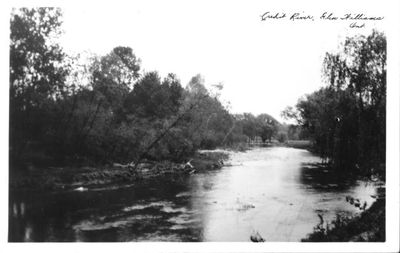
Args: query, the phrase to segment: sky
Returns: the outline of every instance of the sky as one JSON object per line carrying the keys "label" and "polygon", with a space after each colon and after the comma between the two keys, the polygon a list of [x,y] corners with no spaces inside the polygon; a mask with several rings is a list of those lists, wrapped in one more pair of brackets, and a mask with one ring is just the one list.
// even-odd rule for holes
{"label": "sky", "polygon": [[[221,99],[233,113],[250,112],[256,114],[267,113],[281,121],[280,113],[287,106],[294,106],[299,98],[305,94],[313,92],[324,85],[321,78],[322,63],[325,53],[338,50],[339,43],[347,36],[362,33],[367,34],[383,22],[368,22],[365,28],[349,28],[350,22],[323,22],[318,20],[323,11],[333,12],[340,16],[348,12],[354,13],[363,12],[370,15],[379,16],[385,14],[379,10],[379,4],[366,5],[346,4],[346,11],[339,5],[302,5],[290,2],[253,1],[157,1],[135,1],[128,5],[81,5],[63,6],[64,17],[62,45],[67,52],[76,53],[86,50],[101,55],[108,54],[115,46],[129,46],[141,60],[142,71],[158,71],[162,77],[175,72],[184,87],[193,75],[199,74],[203,76],[208,87],[214,84],[222,83],[224,87],[221,93]],[[267,11],[285,13],[289,16],[293,12],[315,16],[315,21],[266,20],[262,22],[260,16]]]}

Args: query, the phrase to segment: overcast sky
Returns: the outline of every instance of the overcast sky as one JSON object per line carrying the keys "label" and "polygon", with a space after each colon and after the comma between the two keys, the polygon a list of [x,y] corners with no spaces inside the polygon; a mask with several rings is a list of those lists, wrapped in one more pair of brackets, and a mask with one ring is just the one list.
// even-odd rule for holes
{"label": "overcast sky", "polygon": [[[343,9],[343,5],[334,4],[321,6],[315,4],[301,5],[294,2],[279,2],[279,6],[269,1],[215,1],[211,2],[201,1],[147,1],[136,1],[129,5],[84,5],[64,6],[64,26],[65,34],[62,39],[62,45],[69,52],[79,52],[87,50],[100,55],[108,53],[116,46],[129,46],[142,61],[142,70],[147,71],[157,70],[163,76],[171,72],[177,74],[184,87],[191,77],[199,73],[203,75],[207,85],[223,83],[222,100],[230,103],[231,111],[236,113],[249,112],[256,114],[265,112],[281,120],[280,113],[286,106],[295,104],[298,98],[317,89],[323,85],[321,81],[321,67],[325,52],[338,49],[338,45],[346,36],[358,33],[369,33],[374,27],[381,28],[383,22],[367,22],[365,28],[348,28],[351,22],[347,21],[332,22],[319,20],[320,15],[325,11],[332,12],[340,16],[346,13],[364,13],[375,16],[385,15],[380,10],[380,3],[359,5],[354,1]],[[298,21],[268,20],[261,23],[261,17],[266,11],[290,14],[297,12],[314,15],[315,21]]]}

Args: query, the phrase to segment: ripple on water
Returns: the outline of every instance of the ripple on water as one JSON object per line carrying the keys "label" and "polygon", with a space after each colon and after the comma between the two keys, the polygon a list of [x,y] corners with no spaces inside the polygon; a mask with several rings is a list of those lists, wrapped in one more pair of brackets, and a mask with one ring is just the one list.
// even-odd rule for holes
{"label": "ripple on water", "polygon": [[147,208],[155,208],[162,212],[167,213],[175,213],[188,212],[187,208],[183,207],[176,207],[173,202],[167,201],[157,201],[159,202],[155,202],[144,204],[137,204],[123,208],[122,211],[127,212],[135,211],[139,210],[143,210]]}
{"label": "ripple on water", "polygon": [[103,220],[105,219],[93,220],[86,220],[82,221],[75,225],[73,227],[74,230],[84,231],[88,231],[103,230],[114,228],[118,228],[130,225],[135,223],[142,222],[143,222],[143,220],[155,219],[160,218],[160,216],[148,215],[137,215],[129,217],[124,217],[120,219],[112,221],[104,222]]}
{"label": "ripple on water", "polygon": [[172,202],[166,201],[159,201],[157,202],[153,202],[145,204],[136,204],[131,206],[125,207],[122,210],[122,211],[127,212],[138,210],[142,210],[148,208],[154,207],[157,208],[161,208],[170,207],[174,204]]}
{"label": "ripple on water", "polygon": [[183,197],[190,197],[191,195],[191,193],[189,192],[183,192],[176,194],[177,199],[178,198]]}
{"label": "ripple on water", "polygon": [[182,214],[172,217],[168,219],[168,222],[172,223],[176,225],[180,225],[180,226],[188,224],[192,224],[200,221],[199,219],[193,218],[194,217],[190,214],[188,213],[182,213]]}

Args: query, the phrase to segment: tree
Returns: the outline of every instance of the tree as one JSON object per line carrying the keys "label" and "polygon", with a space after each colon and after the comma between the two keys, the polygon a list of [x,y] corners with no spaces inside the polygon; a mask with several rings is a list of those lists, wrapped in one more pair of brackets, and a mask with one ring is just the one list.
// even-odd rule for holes
{"label": "tree", "polygon": [[106,103],[115,111],[120,110],[123,102],[133,86],[135,81],[139,76],[140,62],[133,53],[132,49],[128,47],[115,47],[109,54],[94,61],[91,67],[92,69],[92,84],[93,90],[100,92],[104,97]]}
{"label": "tree", "polygon": [[[343,51],[335,54],[327,54],[324,63],[324,72],[329,85],[337,90],[348,90],[350,96],[357,100],[355,108],[356,120],[358,126],[357,135],[357,145],[359,160],[361,161],[366,160],[363,158],[374,156],[376,160],[384,160],[385,156],[386,102],[386,38],[384,34],[375,30],[368,36],[356,36],[351,38],[347,38],[343,46]],[[366,147],[372,146],[375,147],[371,149]]]}
{"label": "tree", "polygon": [[[218,95],[220,94],[211,92],[205,87],[205,79],[200,75],[195,75],[189,82],[185,90],[184,104],[197,104],[185,119],[190,138],[193,142],[194,147],[199,147],[209,149],[224,145],[227,141],[232,131],[233,131],[234,123],[233,119],[227,110],[219,100]],[[221,91],[222,85],[215,85],[214,87]]]}
{"label": "tree", "polygon": [[144,75],[136,84],[132,91],[129,94],[124,104],[124,108],[127,114],[132,114],[138,117],[153,118],[166,118],[177,112],[181,102],[181,98],[183,90],[178,79],[172,74],[170,75],[162,81],[157,72],[149,72]]}
{"label": "tree", "polygon": [[259,125],[259,131],[258,133],[262,140],[263,143],[267,140],[271,141],[272,137],[276,135],[278,131],[279,122],[271,116],[267,114],[264,113],[257,116],[257,120]]}
{"label": "tree", "polygon": [[369,36],[357,36],[346,39],[340,52],[334,53],[327,53],[324,62],[324,77],[328,85],[298,101],[296,108],[297,112],[293,113],[288,109],[284,114],[289,116],[294,115],[303,128],[307,130],[314,141],[314,147],[319,154],[329,160],[338,169],[361,170],[362,173],[371,174],[377,173],[384,177],[386,124],[386,40],[385,35],[374,30]]}
{"label": "tree", "polygon": [[259,130],[259,126],[257,122],[256,118],[253,114],[249,113],[244,113],[242,119],[241,118],[241,123],[243,131],[243,134],[247,136],[250,140],[256,138],[254,137],[258,136]]}
{"label": "tree", "polygon": [[10,55],[10,153],[11,161],[15,161],[23,154],[25,149],[41,141],[44,135],[50,132],[49,126],[53,125],[57,125],[58,118],[50,115],[54,109],[55,102],[64,98],[69,93],[68,88],[65,84],[65,79],[69,71],[69,66],[65,60],[66,56],[59,45],[55,41],[62,32],[60,28],[62,22],[60,9],[56,8],[22,8],[20,9],[13,9],[11,16]]}
{"label": "tree", "polygon": [[297,124],[301,124],[301,118],[298,111],[294,108],[291,106],[287,106],[281,113],[281,115],[284,119],[289,120],[294,120]]}
{"label": "tree", "polygon": [[59,45],[54,41],[61,33],[60,27],[62,23],[60,9],[54,8],[40,8],[32,9],[22,8],[20,9],[14,9],[11,16],[10,71],[10,78],[11,98],[16,99],[22,96],[24,97],[24,106],[37,106],[41,104],[44,99],[56,98],[62,95],[64,90],[64,82],[65,78],[68,73],[68,69],[63,64],[65,55]]}

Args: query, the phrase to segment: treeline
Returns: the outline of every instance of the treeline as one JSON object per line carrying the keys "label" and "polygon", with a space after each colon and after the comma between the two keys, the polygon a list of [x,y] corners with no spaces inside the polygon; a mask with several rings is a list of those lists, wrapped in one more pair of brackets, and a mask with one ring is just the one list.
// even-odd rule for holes
{"label": "treeline", "polygon": [[282,113],[288,118],[296,119],[299,125],[314,142],[314,150],[323,157],[337,169],[351,171],[368,175],[378,175],[384,178],[385,174],[386,126],[386,38],[384,34],[374,30],[369,36],[358,36],[347,38],[342,45],[340,53],[327,53],[324,60],[324,76],[328,85],[300,99],[294,109],[289,107]]}
{"label": "treeline", "polygon": [[231,146],[259,136],[265,141],[277,135],[280,124],[268,114],[262,114],[257,117],[251,114],[232,115],[219,100],[220,85],[215,85],[212,90],[206,88],[203,78],[199,75],[192,78],[185,88],[174,73],[162,78],[157,72],[141,73],[140,61],[129,47],[115,47],[108,55],[84,57],[67,55],[56,41],[62,33],[62,12],[56,8],[39,8],[31,9],[24,8],[12,10],[11,21],[10,67],[10,166],[27,163],[46,164],[81,162],[90,162],[103,163],[116,161],[121,162],[131,162],[146,158],[154,160],[181,160],[193,154],[197,149],[204,148],[210,149],[219,146]]}

